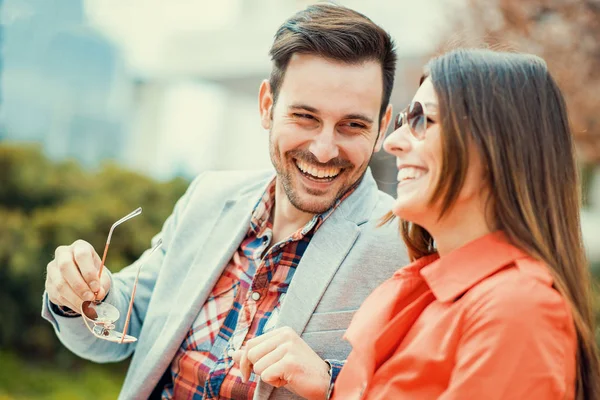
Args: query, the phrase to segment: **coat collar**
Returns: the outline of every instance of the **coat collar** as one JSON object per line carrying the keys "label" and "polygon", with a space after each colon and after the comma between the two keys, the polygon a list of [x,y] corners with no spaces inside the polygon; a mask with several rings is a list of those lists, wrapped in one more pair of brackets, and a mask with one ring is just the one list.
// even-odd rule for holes
{"label": "coat collar", "polygon": [[455,300],[479,282],[497,272],[517,259],[528,257],[526,253],[510,243],[505,233],[501,231],[497,231],[476,239],[423,267],[420,273],[432,291],[438,301],[447,302]]}
{"label": "coat collar", "polygon": [[[376,182],[372,175],[371,169],[367,168],[358,185],[348,197],[343,200],[336,209],[336,214],[341,214],[343,218],[356,224],[360,225],[368,221],[372,216],[372,209],[376,207],[379,194]],[[255,201],[254,205],[256,205],[264,193],[268,186],[276,177],[274,172],[254,184],[247,186],[233,195],[229,200],[235,202],[242,198],[249,196],[254,196]]]}

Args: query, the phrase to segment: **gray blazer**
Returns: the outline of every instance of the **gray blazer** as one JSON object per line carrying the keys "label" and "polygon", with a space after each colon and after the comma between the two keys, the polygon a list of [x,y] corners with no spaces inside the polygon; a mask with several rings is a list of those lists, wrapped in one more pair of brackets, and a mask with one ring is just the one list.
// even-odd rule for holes
{"label": "gray blazer", "polygon": [[[247,232],[252,211],[274,174],[270,172],[205,172],[194,180],[165,223],[162,230],[153,240],[163,239],[163,248],[148,258],[148,250],[134,264],[111,276],[112,285],[106,300],[121,311],[121,320],[115,324],[122,331],[130,294],[138,263],[144,261],[135,298],[129,334],[139,338],[134,344],[122,345],[96,339],[85,327],[81,317],[69,318],[58,316],[49,309],[48,296],[44,294],[42,316],[52,324],[60,341],[73,352],[83,358],[98,362],[115,362],[133,356],[119,399],[144,399],[149,396],[170,364],[188,331],[220,275]],[[371,173],[368,169],[358,188],[335,210],[314,235],[300,262],[282,305],[276,327],[287,326],[292,328],[324,359],[345,360],[351,348],[342,337],[355,311],[371,291],[407,262],[407,255],[398,233],[397,223],[377,228],[378,219],[391,209],[392,198],[378,190]],[[260,381],[253,399],[299,399],[284,388],[276,389]]]}

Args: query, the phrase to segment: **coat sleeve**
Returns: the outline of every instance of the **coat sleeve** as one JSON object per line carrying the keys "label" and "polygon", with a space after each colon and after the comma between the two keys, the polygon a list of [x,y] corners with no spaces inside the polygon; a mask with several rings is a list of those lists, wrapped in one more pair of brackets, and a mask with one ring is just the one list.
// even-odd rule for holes
{"label": "coat sleeve", "polygon": [[[122,332],[133,285],[139,264],[143,264],[136,291],[128,334],[133,336],[138,337],[142,327],[151,295],[155,285],[158,274],[169,248],[169,244],[181,217],[188,204],[193,192],[198,188],[202,179],[202,174],[192,182],[185,195],[179,199],[172,213],[165,222],[160,233],[152,239],[152,246],[161,237],[163,241],[162,247],[150,256],[150,249],[146,250],[139,259],[131,265],[116,273],[109,273],[111,280],[111,286],[105,301],[114,306],[120,311],[121,317],[115,324],[117,330]],[[98,339],[91,334],[84,324],[82,317],[65,317],[54,312],[50,306],[48,295],[44,291],[42,303],[42,317],[51,323],[58,338],[70,351],[83,358],[98,362],[116,362],[124,359],[131,355],[135,348],[136,342],[129,344],[118,344]]]}

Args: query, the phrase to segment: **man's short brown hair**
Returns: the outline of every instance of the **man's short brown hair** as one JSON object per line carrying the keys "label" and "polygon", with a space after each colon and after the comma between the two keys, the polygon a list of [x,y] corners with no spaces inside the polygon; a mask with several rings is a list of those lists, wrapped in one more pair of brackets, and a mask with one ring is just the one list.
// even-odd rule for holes
{"label": "man's short brown hair", "polygon": [[308,7],[297,13],[285,22],[278,30],[269,53],[273,62],[273,67],[270,78],[270,83],[275,103],[282,84],[289,61],[293,54],[310,54],[333,60],[351,64],[356,64],[368,61],[375,61],[381,64],[383,80],[383,93],[380,114],[381,119],[388,105],[393,86],[397,59],[392,38],[388,33],[365,16],[346,7],[328,3],[319,3]]}

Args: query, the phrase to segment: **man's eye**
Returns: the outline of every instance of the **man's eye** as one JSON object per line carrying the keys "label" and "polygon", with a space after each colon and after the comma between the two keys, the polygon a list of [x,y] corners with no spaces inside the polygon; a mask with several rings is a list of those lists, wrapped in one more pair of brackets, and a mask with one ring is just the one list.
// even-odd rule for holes
{"label": "man's eye", "polygon": [[350,122],[347,124],[350,128],[359,129],[364,129],[367,127],[364,124],[356,122]]}
{"label": "man's eye", "polygon": [[293,113],[294,117],[304,119],[315,119],[312,115],[308,114],[297,113]]}

